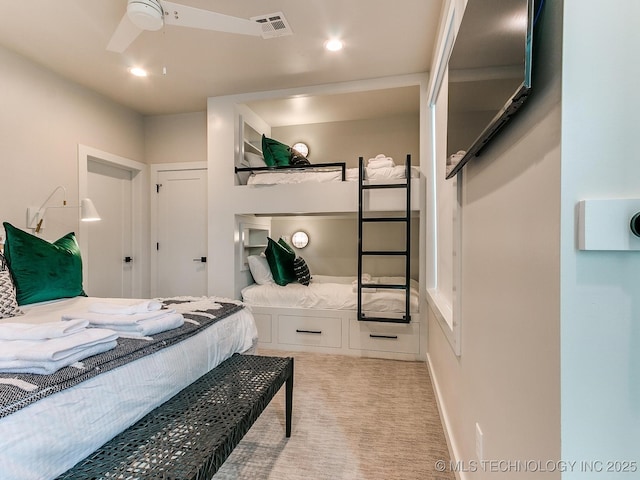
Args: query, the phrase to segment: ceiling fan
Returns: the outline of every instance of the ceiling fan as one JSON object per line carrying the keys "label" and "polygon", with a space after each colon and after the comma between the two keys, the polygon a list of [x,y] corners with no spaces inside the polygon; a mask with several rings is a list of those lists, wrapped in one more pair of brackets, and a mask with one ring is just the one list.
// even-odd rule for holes
{"label": "ceiling fan", "polygon": [[114,52],[121,53],[144,31],[155,31],[161,29],[165,24],[193,28],[269,38],[293,34],[282,12],[254,17],[247,19],[232,16],[162,0],[128,0],[127,9],[116,29],[107,46],[107,50]]}

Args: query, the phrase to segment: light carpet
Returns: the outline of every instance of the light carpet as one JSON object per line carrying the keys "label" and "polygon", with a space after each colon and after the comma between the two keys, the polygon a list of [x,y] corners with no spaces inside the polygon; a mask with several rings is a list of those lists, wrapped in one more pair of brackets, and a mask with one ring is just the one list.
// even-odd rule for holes
{"label": "light carpet", "polygon": [[294,387],[292,435],[288,440],[285,436],[285,403],[283,387],[215,475],[212,480],[292,480],[297,479],[326,480],[454,480],[452,472],[437,472],[435,465],[439,459],[449,464],[449,455],[427,367],[424,362],[409,362],[308,353],[261,350],[258,355],[294,356]]}

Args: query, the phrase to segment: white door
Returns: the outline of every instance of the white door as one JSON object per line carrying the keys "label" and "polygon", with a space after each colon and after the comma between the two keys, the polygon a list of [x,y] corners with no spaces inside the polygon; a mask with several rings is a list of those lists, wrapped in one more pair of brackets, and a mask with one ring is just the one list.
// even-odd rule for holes
{"label": "white door", "polygon": [[88,296],[132,298],[133,270],[136,265],[132,250],[132,198],[133,194],[132,171],[89,159],[87,163],[87,194],[93,201],[101,217],[101,221],[93,223],[87,231],[90,245],[88,259],[90,267],[88,273]]}
{"label": "white door", "polygon": [[156,261],[155,296],[162,297],[182,295],[201,296],[207,293],[207,169],[190,169],[188,170],[172,170],[158,171],[156,181],[156,203],[157,221],[156,244],[157,252]]}

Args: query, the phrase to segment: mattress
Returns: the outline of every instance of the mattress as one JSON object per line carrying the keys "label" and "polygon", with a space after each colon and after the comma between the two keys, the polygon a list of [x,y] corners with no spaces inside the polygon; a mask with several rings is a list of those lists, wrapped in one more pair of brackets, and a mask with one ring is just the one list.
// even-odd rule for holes
{"label": "mattress", "polygon": [[[355,283],[357,277],[350,277],[314,275],[308,287],[296,282],[284,286],[280,286],[274,283],[261,285],[253,284],[246,287],[242,290],[243,301],[248,305],[266,307],[278,307],[341,310],[357,310],[357,297]],[[371,312],[400,313],[405,311],[405,290],[375,288],[364,288],[362,298],[364,311]],[[410,304],[411,313],[417,313],[419,302],[418,283],[411,279],[411,300]],[[376,284],[404,284],[404,277],[390,276],[371,277]]]}
{"label": "mattress", "polygon": [[[265,172],[261,172],[251,175],[247,181],[247,185],[260,185],[291,184],[309,182],[321,183],[326,182],[337,182],[342,181],[341,170],[322,171],[304,170],[291,170],[293,171]],[[403,164],[392,167],[371,169],[373,168],[366,168],[366,179],[376,181],[397,180],[406,178],[406,168]],[[357,182],[359,178],[359,168],[348,168],[346,171],[346,181],[352,181]],[[419,177],[419,170],[412,166],[412,178]]]}
{"label": "mattress", "polygon": [[[257,340],[257,330],[251,313],[246,308],[234,313],[178,343],[91,378],[75,386],[44,398],[0,419],[0,462],[3,480],[41,480],[55,477],[67,470],[116,435],[233,354],[250,350]],[[97,298],[78,297],[69,299],[26,307],[24,316],[8,319],[14,322],[39,323],[57,320],[65,312],[86,309]],[[123,299],[98,299],[102,302],[110,301],[123,303]],[[208,296],[207,301],[231,301]],[[141,300],[129,299],[133,304]]]}

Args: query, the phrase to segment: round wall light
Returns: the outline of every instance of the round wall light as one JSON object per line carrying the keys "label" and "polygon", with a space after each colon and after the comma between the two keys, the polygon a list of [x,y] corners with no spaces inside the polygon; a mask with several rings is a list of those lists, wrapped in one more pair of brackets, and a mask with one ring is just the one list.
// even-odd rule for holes
{"label": "round wall light", "polygon": [[291,241],[294,247],[299,248],[303,248],[307,246],[309,241],[309,237],[308,237],[307,233],[306,233],[302,231],[296,231],[292,236]]}
{"label": "round wall light", "polygon": [[301,154],[306,158],[309,154],[309,148],[307,144],[303,142],[297,142],[291,147]]}

